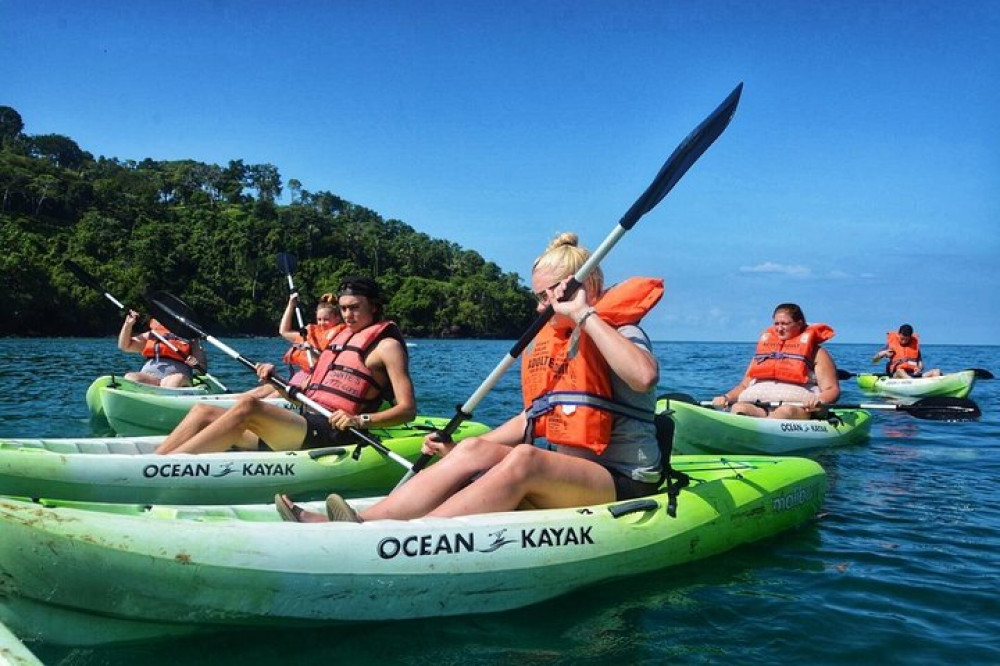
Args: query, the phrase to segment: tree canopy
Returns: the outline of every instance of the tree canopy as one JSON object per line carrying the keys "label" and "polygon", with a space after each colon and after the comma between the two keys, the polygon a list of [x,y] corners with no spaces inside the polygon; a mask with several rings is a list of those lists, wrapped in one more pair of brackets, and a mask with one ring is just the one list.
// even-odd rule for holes
{"label": "tree canopy", "polygon": [[428,235],[326,191],[309,192],[297,178],[288,180],[289,205],[278,203],[285,189],[278,168],[271,164],[247,164],[236,158],[224,166],[188,160],[159,161],[95,157],[70,138],[59,134],[27,135],[19,112],[0,105],[0,296],[0,335],[99,335],[115,333],[122,322],[105,296],[79,283],[62,265],[69,258],[81,265],[121,302],[140,311],[146,307],[143,294],[163,289],[185,300],[211,330],[226,334],[273,335],[288,298],[287,284],[275,261],[280,251],[297,257],[295,280],[306,306],[336,288],[342,276],[362,274],[378,279],[386,295],[386,310],[408,336],[517,338],[534,317],[534,301],[516,273],[505,273],[474,251]]}

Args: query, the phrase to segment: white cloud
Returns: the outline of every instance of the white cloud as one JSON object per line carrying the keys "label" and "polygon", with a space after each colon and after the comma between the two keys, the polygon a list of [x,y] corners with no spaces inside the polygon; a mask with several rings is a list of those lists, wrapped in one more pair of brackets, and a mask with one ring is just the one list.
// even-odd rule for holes
{"label": "white cloud", "polygon": [[754,266],[740,266],[739,271],[745,273],[777,273],[799,277],[807,277],[811,275],[811,270],[809,267],[800,265],[785,265],[772,262],[765,262]]}

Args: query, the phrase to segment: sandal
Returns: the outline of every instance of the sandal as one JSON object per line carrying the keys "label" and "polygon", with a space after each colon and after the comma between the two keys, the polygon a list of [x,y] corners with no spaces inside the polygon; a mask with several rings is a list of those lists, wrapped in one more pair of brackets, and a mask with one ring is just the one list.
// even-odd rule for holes
{"label": "sandal", "polygon": [[356,510],[352,507],[338,494],[330,494],[325,501],[327,516],[331,522],[352,522],[359,523],[364,522]]}
{"label": "sandal", "polygon": [[276,510],[284,521],[289,522],[302,522],[303,509],[290,501],[286,495],[280,493],[275,495],[274,500]]}

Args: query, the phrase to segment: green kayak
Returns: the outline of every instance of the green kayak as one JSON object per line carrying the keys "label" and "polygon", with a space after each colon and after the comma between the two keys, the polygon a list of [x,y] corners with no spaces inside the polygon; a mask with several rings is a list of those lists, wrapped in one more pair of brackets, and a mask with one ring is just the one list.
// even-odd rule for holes
{"label": "green kayak", "polygon": [[792,420],[760,418],[733,414],[679,400],[662,400],[658,401],[658,411],[672,408],[675,427],[673,451],[684,454],[727,453],[734,454],[783,455],[805,455],[829,448],[857,444],[867,441],[871,425],[871,413],[861,409],[833,409],[828,419]]}
{"label": "green kayak", "polygon": [[[343,446],[297,451],[237,451],[221,453],[157,455],[153,453],[163,436],[135,438],[0,439],[0,488],[4,494],[36,498],[40,497],[99,502],[206,504],[270,502],[277,491],[303,498],[321,498],[334,491],[353,496],[383,492],[395,486],[406,469],[369,446]],[[423,436],[448,424],[448,418],[418,417],[406,425],[367,431],[392,451],[411,461],[419,457]],[[487,432],[487,425],[466,420],[455,433],[456,440]]]}
{"label": "green kayak", "polygon": [[[21,501],[0,498],[0,598],[28,600],[39,607],[89,618],[90,641],[100,641],[99,631],[108,626],[112,640],[224,629],[395,620],[494,612],[524,607],[615,578],[645,574],[715,555],[798,526],[818,513],[827,488],[827,476],[817,462],[802,458],[678,456],[673,466],[691,476],[691,483],[678,494],[675,518],[667,515],[665,494],[634,500],[553,510],[524,510],[461,517],[318,524],[282,522],[272,505],[190,507]],[[378,498],[351,501],[361,509]]]}
{"label": "green kayak", "polygon": [[859,374],[856,379],[858,387],[866,393],[894,398],[909,399],[917,399],[929,397],[948,397],[965,398],[970,394],[975,383],[975,370],[967,370],[933,377],[903,378],[894,378],[883,375],[869,374]]}
{"label": "green kayak", "polygon": [[92,424],[98,428],[108,425],[103,402],[103,394],[105,390],[110,389],[126,392],[148,395],[175,396],[195,396],[225,392],[222,385],[209,375],[196,377],[192,387],[172,388],[156,386],[125,379],[114,375],[105,375],[94,380],[88,388],[86,395],[86,403],[90,411]]}

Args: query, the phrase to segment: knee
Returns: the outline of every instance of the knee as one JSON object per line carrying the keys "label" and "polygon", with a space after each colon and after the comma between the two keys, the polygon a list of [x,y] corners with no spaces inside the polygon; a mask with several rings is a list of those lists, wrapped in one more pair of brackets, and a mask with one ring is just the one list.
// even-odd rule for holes
{"label": "knee", "polygon": [[547,453],[532,445],[518,445],[496,466],[497,473],[503,475],[506,483],[514,485],[521,485],[535,476],[542,463],[542,459]]}
{"label": "knee", "polygon": [[242,417],[246,417],[251,415],[258,411],[260,403],[258,399],[249,395],[240,395],[230,411]]}
{"label": "knee", "polygon": [[217,419],[224,411],[221,407],[197,403],[189,410],[188,419],[203,422],[211,422]]}
{"label": "knee", "polygon": [[161,386],[173,388],[185,387],[190,385],[185,376],[180,373],[174,373],[163,378],[160,382]]}

